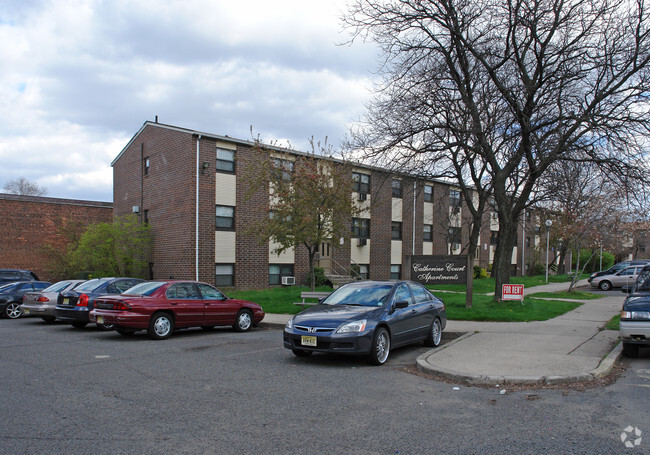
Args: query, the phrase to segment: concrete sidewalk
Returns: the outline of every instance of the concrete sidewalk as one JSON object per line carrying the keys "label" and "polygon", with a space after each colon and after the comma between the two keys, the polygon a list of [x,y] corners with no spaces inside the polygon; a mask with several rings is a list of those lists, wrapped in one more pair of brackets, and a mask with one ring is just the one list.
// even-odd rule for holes
{"label": "concrete sidewalk", "polygon": [[[586,302],[577,309],[548,321],[523,323],[456,321],[448,321],[444,332],[455,332],[464,334],[450,342],[419,356],[416,364],[420,371],[445,377],[456,381],[470,384],[545,383],[549,384],[592,380],[608,375],[621,353],[620,345],[614,348],[619,336],[617,331],[601,330],[605,323],[620,312],[625,295],[621,293],[620,297],[606,297]],[[553,283],[525,289],[525,294],[568,290],[569,283]],[[267,314],[262,324],[282,329],[291,315],[277,314]],[[580,287],[588,285],[584,279],[579,283]]]}

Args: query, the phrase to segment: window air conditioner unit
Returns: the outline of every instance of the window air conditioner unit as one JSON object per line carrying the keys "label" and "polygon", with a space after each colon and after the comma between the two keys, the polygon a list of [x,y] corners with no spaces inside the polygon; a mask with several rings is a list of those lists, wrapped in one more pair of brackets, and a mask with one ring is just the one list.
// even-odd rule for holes
{"label": "window air conditioner unit", "polygon": [[453,243],[452,245],[452,249],[455,250],[459,249],[460,247],[460,243]]}
{"label": "window air conditioner unit", "polygon": [[367,199],[367,193],[359,193],[358,196],[358,201],[366,201]]}
{"label": "window air conditioner unit", "polygon": [[357,245],[360,246],[365,246],[367,243],[367,239],[363,238],[358,238],[357,241]]}
{"label": "window air conditioner unit", "polygon": [[288,286],[291,285],[295,285],[295,277],[291,276],[283,276],[282,278],[281,276],[281,281],[282,285]]}

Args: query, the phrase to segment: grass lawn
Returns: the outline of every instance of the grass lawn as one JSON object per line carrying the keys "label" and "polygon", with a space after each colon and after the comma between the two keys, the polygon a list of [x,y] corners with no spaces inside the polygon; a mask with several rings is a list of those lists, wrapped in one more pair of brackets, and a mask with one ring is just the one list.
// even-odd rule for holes
{"label": "grass lawn", "polygon": [[453,320],[494,321],[513,322],[544,321],[555,317],[577,308],[582,302],[543,300],[525,297],[522,305],[519,301],[495,302],[491,296],[481,295],[474,295],[471,309],[465,308],[465,294],[438,294],[446,306],[448,319]]}
{"label": "grass lawn", "polygon": [[[473,292],[476,294],[482,294],[493,293],[495,289],[495,279],[491,278],[486,278],[482,279],[475,279],[473,283]],[[510,284],[524,284],[525,288],[546,284],[545,276],[541,275],[540,276],[524,277],[510,277]],[[439,290],[461,292],[466,292],[466,285],[459,285],[432,285],[426,286],[432,290]],[[569,280],[566,274],[564,275],[549,275],[549,283],[554,282],[568,282]],[[588,278],[589,275],[585,274],[581,278]]]}
{"label": "grass lawn", "polygon": [[[312,290],[305,286],[288,286],[286,287],[279,287],[262,290],[240,291],[234,291],[227,293],[228,297],[248,300],[260,304],[266,313],[293,314],[300,312],[303,308],[302,306],[294,305],[294,302],[301,302],[300,293]],[[314,289],[319,292],[331,292],[332,288],[326,286]]]}
{"label": "grass lawn", "polygon": [[[447,308],[448,319],[465,320],[518,322],[540,320],[547,320],[572,310],[579,306],[581,302],[572,302],[549,300],[543,300],[526,297],[523,306],[519,301],[498,303],[493,301],[491,296],[474,294],[473,301],[473,307],[469,309],[465,308],[465,292],[457,293],[437,293],[436,295],[443,300]],[[311,289],[303,286],[289,286],[262,290],[242,291],[233,291],[227,294],[233,298],[238,298],[252,301],[260,304],[266,313],[295,314],[299,312],[304,308],[292,303],[301,301],[300,293]],[[333,289],[328,287],[319,287],[316,291],[329,292]],[[551,298],[560,296],[551,294]]]}
{"label": "grass lawn", "polygon": [[619,329],[620,319],[621,315],[620,314],[615,316],[605,325],[605,329],[610,330],[614,330],[618,331]]}

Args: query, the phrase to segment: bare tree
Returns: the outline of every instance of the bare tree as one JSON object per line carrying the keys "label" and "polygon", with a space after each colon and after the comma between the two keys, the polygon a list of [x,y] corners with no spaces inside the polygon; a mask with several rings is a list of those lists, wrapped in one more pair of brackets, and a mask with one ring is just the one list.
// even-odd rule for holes
{"label": "bare tree", "polygon": [[648,34],[648,16],[643,3],[620,0],[417,0],[356,0],[344,20],[353,29],[353,39],[370,39],[379,44],[385,61],[380,71],[384,78],[369,109],[368,122],[353,134],[353,147],[383,154],[416,173],[422,165],[434,174],[445,174],[460,184],[472,176],[477,194],[492,193],[499,221],[499,242],[492,270],[496,278],[495,299],[501,300],[502,284],[509,282],[511,258],[517,235],[517,221],[535,194],[536,186],[554,163],[565,160],[597,163],[607,174],[623,183],[636,179],[644,180],[647,164],[645,151],[650,122],[647,95],[650,85],[650,38]]}
{"label": "bare tree", "polygon": [[24,177],[20,177],[18,178],[9,180],[4,184],[4,189],[7,193],[20,195],[41,196],[47,195],[48,191],[46,187],[42,187],[35,183],[31,182]]}

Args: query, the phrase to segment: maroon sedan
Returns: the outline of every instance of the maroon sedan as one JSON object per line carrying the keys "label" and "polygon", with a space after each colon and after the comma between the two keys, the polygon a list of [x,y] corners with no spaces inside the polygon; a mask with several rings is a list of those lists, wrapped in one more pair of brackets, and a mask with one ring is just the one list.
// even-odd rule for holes
{"label": "maroon sedan", "polygon": [[261,322],[265,315],[260,305],[245,300],[231,299],[218,290],[208,284],[192,281],[172,281],[150,281],[139,284],[129,289],[120,295],[97,298],[95,308],[90,315],[90,320],[99,324],[114,325],[120,334],[129,335],[138,330],[146,330],[152,339],[167,339],[176,328],[196,327],[211,328],[215,326],[231,325],[237,331],[244,332]]}

